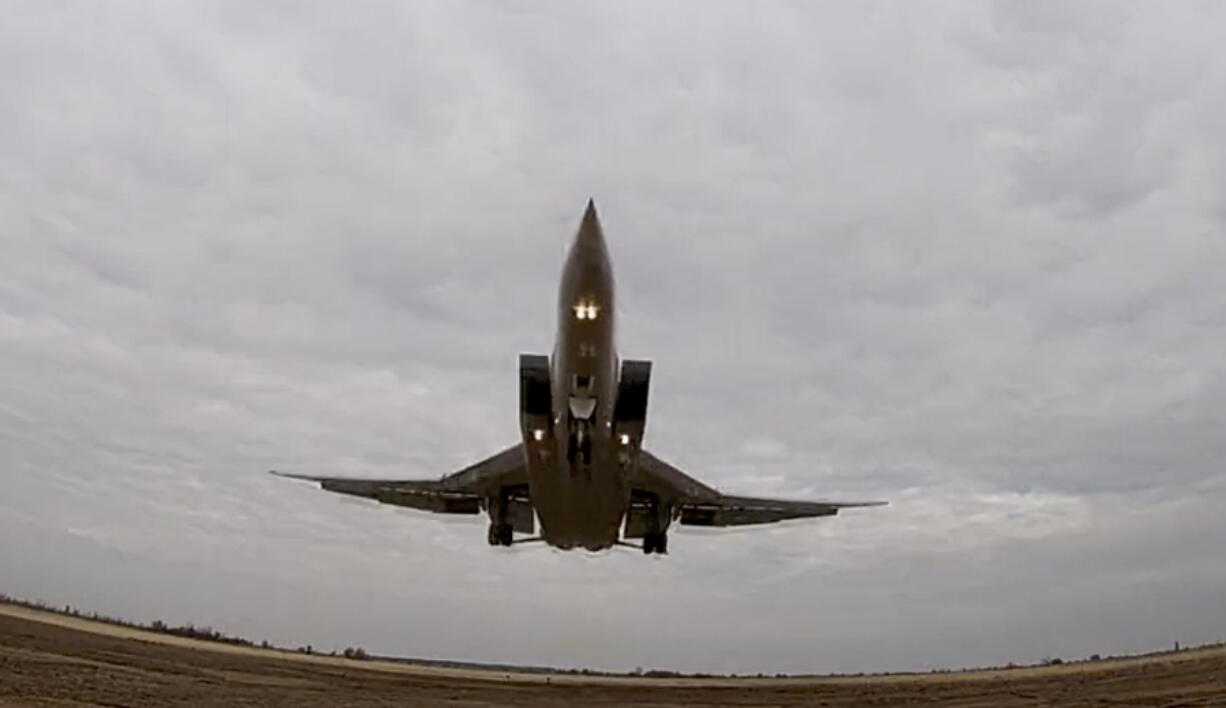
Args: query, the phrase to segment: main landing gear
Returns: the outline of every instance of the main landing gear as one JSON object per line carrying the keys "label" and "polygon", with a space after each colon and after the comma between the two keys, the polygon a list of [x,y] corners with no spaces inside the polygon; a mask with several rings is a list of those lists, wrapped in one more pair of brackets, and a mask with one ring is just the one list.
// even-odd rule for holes
{"label": "main landing gear", "polygon": [[488,543],[492,546],[511,546],[514,541],[513,525],[509,523],[508,514],[509,499],[507,490],[502,488],[497,495],[489,497],[487,502],[490,521],[487,536]]}
{"label": "main landing gear", "polygon": [[667,554],[668,537],[666,532],[652,532],[644,535],[642,539],[642,549],[645,554]]}
{"label": "main landing gear", "polygon": [[671,507],[662,501],[658,495],[650,494],[647,498],[647,511],[645,528],[642,534],[642,549],[645,554],[667,554],[668,542],[667,532],[671,519]]}
{"label": "main landing gear", "polygon": [[488,530],[487,539],[489,545],[494,546],[511,546],[513,542],[513,529],[510,524],[502,523],[491,523]]}

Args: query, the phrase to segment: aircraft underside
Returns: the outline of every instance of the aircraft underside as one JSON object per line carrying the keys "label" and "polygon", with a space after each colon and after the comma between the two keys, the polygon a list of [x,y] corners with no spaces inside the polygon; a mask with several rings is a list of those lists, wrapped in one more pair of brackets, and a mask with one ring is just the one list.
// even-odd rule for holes
{"label": "aircraft underside", "polygon": [[541,541],[561,549],[584,548],[596,551],[618,545],[634,545],[647,554],[667,554],[670,525],[735,526],[835,515],[840,508],[879,505],[885,502],[792,501],[727,495],[691,477],[642,448],[652,362],[617,359],[614,347],[614,309],[612,267],[594,206],[590,201],[563,270],[558,303],[558,334],[552,356],[526,354],[520,355],[520,441],[483,461],[436,480],[362,479],[283,474],[319,483],[326,490],[437,513],[488,515],[487,543],[499,546]]}

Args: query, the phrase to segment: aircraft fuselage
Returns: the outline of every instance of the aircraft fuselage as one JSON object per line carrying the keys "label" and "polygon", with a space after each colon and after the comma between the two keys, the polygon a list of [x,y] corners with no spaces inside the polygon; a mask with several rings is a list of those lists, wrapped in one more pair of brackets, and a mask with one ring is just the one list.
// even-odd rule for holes
{"label": "aircraft fuselage", "polygon": [[554,350],[550,358],[551,426],[543,434],[536,430],[525,430],[530,494],[545,541],[561,548],[583,547],[594,550],[611,546],[619,539],[619,528],[630,497],[626,476],[626,444],[615,438],[614,417],[618,387],[619,363],[615,348],[614,277],[604,237],[593,207],[590,203],[563,267],[558,298],[558,323]]}

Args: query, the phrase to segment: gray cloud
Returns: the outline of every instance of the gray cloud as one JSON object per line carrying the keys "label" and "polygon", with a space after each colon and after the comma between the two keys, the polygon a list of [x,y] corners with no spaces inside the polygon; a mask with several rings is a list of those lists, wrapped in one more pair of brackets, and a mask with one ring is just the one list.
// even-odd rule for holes
{"label": "gray cloud", "polygon": [[[0,454],[0,590],[137,618],[193,621],[279,642],[522,663],[758,671],[911,668],[1141,650],[1221,638],[1221,529],[1224,377],[1223,210],[1226,65],[1216,50],[1217,4],[1173,8],[1057,3],[712,6],[572,4],[540,10],[497,5],[367,2],[342,15],[319,3],[15,5],[0,21]],[[551,348],[557,269],[587,197],[598,198],[618,273],[623,354],[655,359],[649,446],[704,479],[739,492],[892,499],[887,509],[749,532],[679,532],[668,560],[485,548],[480,522],[431,519],[266,478],[268,467],[341,474],[436,476],[498,449],[515,437],[515,354]]]}

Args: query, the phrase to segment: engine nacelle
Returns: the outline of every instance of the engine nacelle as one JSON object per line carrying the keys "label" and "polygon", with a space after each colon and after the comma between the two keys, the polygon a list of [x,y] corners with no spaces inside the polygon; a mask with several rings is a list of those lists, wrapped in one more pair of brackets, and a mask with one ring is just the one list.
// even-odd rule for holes
{"label": "engine nacelle", "polygon": [[628,469],[632,467],[640,447],[645,428],[651,370],[651,361],[627,360],[622,362],[613,419],[614,444],[618,450],[618,459],[621,465]]}
{"label": "engine nacelle", "polygon": [[540,355],[520,354],[520,414],[521,434],[525,452],[525,461],[531,469],[541,469],[548,465],[554,450],[554,435],[550,364],[547,356]]}
{"label": "engine nacelle", "polygon": [[652,363],[648,361],[632,360],[622,361],[614,414],[614,426],[618,433],[631,433],[636,440],[640,439],[645,425]]}
{"label": "engine nacelle", "polygon": [[520,402],[521,424],[525,437],[532,435],[534,430],[547,429],[552,413],[552,398],[549,359],[544,355],[520,354]]}

